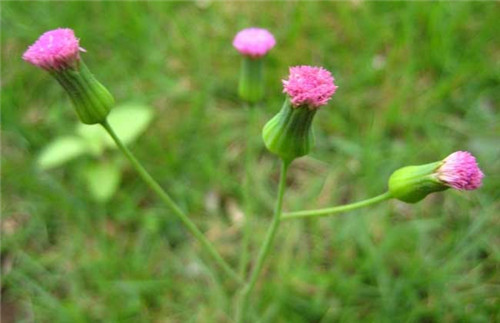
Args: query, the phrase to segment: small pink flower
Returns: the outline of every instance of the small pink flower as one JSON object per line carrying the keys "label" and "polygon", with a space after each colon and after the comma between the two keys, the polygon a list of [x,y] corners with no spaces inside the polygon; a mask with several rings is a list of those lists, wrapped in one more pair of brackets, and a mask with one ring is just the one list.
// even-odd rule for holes
{"label": "small pink flower", "polygon": [[79,51],[86,51],[79,46],[79,40],[76,38],[73,30],[66,28],[59,28],[46,32],[40,36],[38,40],[32,45],[28,49],[23,55],[22,58],[26,61],[34,65],[49,71],[62,69],[71,67],[75,67],[80,58]]}
{"label": "small pink flower", "polygon": [[238,32],[233,41],[233,46],[242,54],[253,58],[257,58],[266,55],[268,51],[274,47],[276,43],[274,36],[267,30],[260,28],[248,28],[242,30]]}
{"label": "small pink flower", "polygon": [[312,109],[327,104],[338,87],[334,83],[334,79],[329,71],[321,67],[303,66],[297,66],[295,67],[290,67],[288,80],[283,80],[284,89],[283,92],[288,94],[294,107],[305,105]]}
{"label": "small pink flower", "polygon": [[473,190],[478,188],[481,186],[481,182],[484,175],[479,168],[474,156],[468,152],[464,151],[457,151],[445,158],[442,165],[437,169],[436,173],[439,180],[450,187],[461,190]]}

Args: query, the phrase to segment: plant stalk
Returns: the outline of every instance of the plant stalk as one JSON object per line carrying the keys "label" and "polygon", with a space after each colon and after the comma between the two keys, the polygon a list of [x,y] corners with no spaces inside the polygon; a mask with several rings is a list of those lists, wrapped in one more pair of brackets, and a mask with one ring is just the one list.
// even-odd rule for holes
{"label": "plant stalk", "polygon": [[385,193],[369,199],[349,204],[328,208],[312,210],[307,210],[285,213],[283,214],[282,219],[285,220],[306,218],[317,217],[321,217],[352,210],[364,207],[384,201],[392,198],[391,192],[385,192]]}
{"label": "plant stalk", "polygon": [[246,108],[248,117],[247,128],[245,154],[245,171],[243,189],[244,211],[243,227],[242,234],[241,252],[239,264],[239,274],[241,277],[245,277],[246,268],[249,260],[250,239],[252,226],[252,219],[251,219],[253,211],[252,186],[251,180],[252,176],[252,167],[254,160],[254,145],[253,126],[255,122],[256,108],[254,104],[246,104]]}
{"label": "plant stalk", "polygon": [[215,249],[211,243],[205,236],[189,218],[170,197],[152,177],[135,157],[129,149],[123,144],[107,121],[107,120],[101,123],[101,124],[115,142],[117,146],[130,162],[133,167],[144,181],[158,196],[162,201],[181,221],[199,242],[205,250],[225,272],[230,277],[239,283],[242,283],[240,276],[231,268]]}
{"label": "plant stalk", "polygon": [[278,192],[278,197],[276,202],[274,216],[271,225],[268,230],[265,240],[261,247],[256,264],[251,274],[249,281],[243,288],[241,295],[241,299],[237,314],[237,322],[241,323],[244,321],[249,302],[250,296],[255,286],[263,267],[263,265],[270,251],[280,223],[281,217],[283,198],[286,185],[286,175],[291,161],[282,160],[281,172],[280,176]]}

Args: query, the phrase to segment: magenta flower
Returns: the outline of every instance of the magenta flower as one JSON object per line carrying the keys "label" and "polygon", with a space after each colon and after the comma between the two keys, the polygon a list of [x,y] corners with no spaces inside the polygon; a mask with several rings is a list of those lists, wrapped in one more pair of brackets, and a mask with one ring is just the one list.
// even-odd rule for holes
{"label": "magenta flower", "polygon": [[274,36],[266,29],[252,27],[254,28],[250,28],[244,29],[237,33],[233,41],[233,46],[242,54],[254,58],[258,58],[266,55],[268,51],[274,47],[276,43]]}
{"label": "magenta flower", "polygon": [[38,40],[26,50],[22,57],[26,61],[47,71],[61,84],[68,94],[76,110],[78,116],[83,123],[88,124],[93,124],[104,123],[111,109],[114,105],[114,99],[110,92],[101,84],[89,70],[81,59],[79,52],[85,50],[79,46],[79,40],[76,38],[73,30],[66,28],[60,28],[46,32],[40,36]]}
{"label": "magenta flower", "polygon": [[59,28],[46,32],[40,36],[38,40],[32,45],[28,49],[23,55],[22,58],[26,61],[34,65],[49,71],[65,69],[70,67],[75,68],[80,58],[79,51],[86,51],[79,46],[79,40],[76,38],[73,30],[66,28]]}
{"label": "magenta flower", "polygon": [[437,178],[446,185],[459,190],[473,190],[478,188],[481,186],[482,178],[485,176],[479,168],[474,156],[468,152],[464,151],[458,151],[451,154],[443,160],[443,164],[436,170]]}
{"label": "magenta flower", "polygon": [[290,67],[288,80],[283,80],[283,92],[288,94],[290,96],[292,104],[295,107],[306,105],[311,109],[319,108],[327,103],[338,88],[334,83],[334,79],[329,71],[321,67],[303,66],[296,66],[294,67]]}

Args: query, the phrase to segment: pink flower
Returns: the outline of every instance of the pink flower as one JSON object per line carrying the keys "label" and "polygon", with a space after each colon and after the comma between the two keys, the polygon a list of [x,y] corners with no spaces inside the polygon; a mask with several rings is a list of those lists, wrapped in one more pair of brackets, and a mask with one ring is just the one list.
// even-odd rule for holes
{"label": "pink flower", "polygon": [[274,36],[267,30],[260,28],[248,28],[242,30],[238,32],[233,41],[233,46],[242,54],[253,58],[257,58],[266,55],[268,51],[274,47],[276,43]]}
{"label": "pink flower", "polygon": [[34,65],[49,71],[62,69],[72,67],[74,68],[80,58],[79,51],[86,51],[79,46],[79,40],[76,38],[73,30],[66,28],[59,28],[44,33],[34,44],[29,47],[22,57],[26,61]]}
{"label": "pink flower", "polygon": [[303,66],[297,66],[295,67],[290,67],[288,80],[283,80],[284,89],[283,92],[288,94],[294,107],[305,105],[312,109],[327,104],[338,87],[334,83],[334,79],[329,71],[321,67]]}
{"label": "pink flower", "polygon": [[468,152],[464,151],[457,151],[445,158],[442,165],[436,170],[437,178],[445,184],[453,188],[461,190],[473,190],[478,188],[481,186],[481,182],[484,175],[478,166],[475,157]]}

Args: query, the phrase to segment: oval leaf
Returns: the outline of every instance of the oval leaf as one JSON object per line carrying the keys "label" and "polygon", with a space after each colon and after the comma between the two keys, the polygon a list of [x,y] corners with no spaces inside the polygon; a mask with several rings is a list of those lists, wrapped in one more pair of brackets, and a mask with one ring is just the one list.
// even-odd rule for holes
{"label": "oval leaf", "polygon": [[[133,142],[136,139],[144,132],[152,120],[153,114],[152,109],[147,106],[135,104],[128,104],[122,106],[118,109],[112,111],[109,116],[108,121],[120,139],[126,144]],[[106,144],[109,146],[115,147],[115,145],[108,135]]]}
{"label": "oval leaf", "polygon": [[117,189],[120,182],[121,176],[120,168],[116,164],[103,162],[90,165],[90,166],[84,169],[84,177],[89,191],[91,195],[96,201],[105,202],[113,196]]}
{"label": "oval leaf", "polygon": [[77,128],[77,132],[80,136],[85,142],[87,146],[89,151],[95,156],[100,156],[105,146],[108,135],[101,125],[93,125],[79,124]]}
{"label": "oval leaf", "polygon": [[[134,141],[147,127],[151,121],[153,116],[153,110],[147,106],[136,104],[126,104],[115,108],[111,111],[108,117],[108,121],[115,132],[125,145]],[[117,148],[113,141],[106,132],[100,125],[87,125],[81,124],[76,131],[87,141],[89,145],[96,154],[100,154],[103,146],[111,148]]]}
{"label": "oval leaf", "polygon": [[68,136],[70,137],[61,137],[57,139],[44,148],[37,160],[37,163],[40,168],[45,170],[59,166],[70,160],[75,158],[85,153],[87,149],[85,144],[80,138],[76,137]]}

